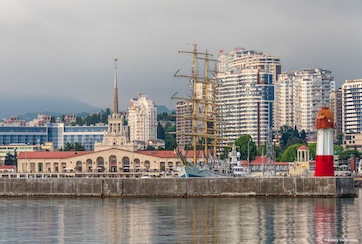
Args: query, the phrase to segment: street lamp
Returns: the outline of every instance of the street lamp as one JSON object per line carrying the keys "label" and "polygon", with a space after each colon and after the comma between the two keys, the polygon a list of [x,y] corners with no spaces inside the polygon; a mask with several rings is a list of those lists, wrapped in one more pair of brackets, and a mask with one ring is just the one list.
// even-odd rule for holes
{"label": "street lamp", "polygon": [[247,149],[248,147],[248,158],[247,156],[248,164],[248,171],[250,174],[250,148],[249,143],[250,145],[251,138],[250,138],[247,145],[248,145]]}

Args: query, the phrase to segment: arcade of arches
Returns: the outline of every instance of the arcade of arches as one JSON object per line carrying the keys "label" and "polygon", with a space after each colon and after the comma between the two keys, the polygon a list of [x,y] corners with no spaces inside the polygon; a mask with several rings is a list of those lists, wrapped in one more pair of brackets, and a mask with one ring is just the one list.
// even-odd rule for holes
{"label": "arcade of arches", "polygon": [[[180,165],[180,160],[174,156],[170,157],[175,154],[165,151],[161,153],[156,152],[151,154],[133,152],[117,149],[109,149],[104,151],[92,152],[83,152],[82,154],[74,152],[74,156],[69,157],[69,151],[67,156],[62,157],[62,152],[57,152],[56,157],[53,152],[37,152],[33,157],[32,152],[27,152],[27,159],[20,153],[18,159],[18,173],[48,173],[71,172],[80,172],[84,173],[93,172],[143,172],[148,171],[153,172],[169,172],[173,170],[173,168]],[[165,154],[169,157],[160,157]]]}

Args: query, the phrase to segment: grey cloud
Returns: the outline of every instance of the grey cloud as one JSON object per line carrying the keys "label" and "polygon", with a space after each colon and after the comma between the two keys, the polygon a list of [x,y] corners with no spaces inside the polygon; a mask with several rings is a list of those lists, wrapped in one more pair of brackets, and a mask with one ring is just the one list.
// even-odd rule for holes
{"label": "grey cloud", "polygon": [[201,50],[207,49],[216,55],[219,49],[227,51],[237,46],[258,50],[281,56],[283,71],[312,67],[323,67],[331,70],[339,85],[344,79],[361,78],[362,73],[358,67],[362,60],[362,49],[359,43],[362,34],[359,30],[362,23],[361,6],[360,1],[240,1],[168,1],[164,0],[144,1],[137,0],[121,1],[112,0],[106,1],[33,1],[0,1],[0,44],[2,51],[0,59],[0,79],[2,86],[0,94],[32,94],[74,97],[97,107],[110,107],[112,103],[111,94],[113,82],[113,57],[119,57],[119,76],[120,108],[125,109],[128,105],[129,99],[142,92],[159,104],[171,105],[170,96],[185,85],[174,79],[173,74],[182,64],[177,51],[187,48],[186,43],[197,43]]}

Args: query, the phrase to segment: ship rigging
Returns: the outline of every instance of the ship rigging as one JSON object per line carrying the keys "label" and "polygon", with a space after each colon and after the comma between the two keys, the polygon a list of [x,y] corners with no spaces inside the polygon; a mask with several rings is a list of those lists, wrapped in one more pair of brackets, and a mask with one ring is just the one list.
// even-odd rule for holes
{"label": "ship rigging", "polygon": [[[174,75],[175,77],[188,79],[190,83],[189,92],[189,96],[185,97],[175,96],[179,93],[177,91],[171,98],[182,102],[191,108],[184,113],[176,113],[176,121],[189,121],[188,128],[184,128],[180,129],[175,132],[177,137],[182,137],[189,138],[192,145],[191,149],[188,142],[181,150],[180,145],[178,145],[177,151],[192,149],[193,151],[193,165],[197,165],[198,152],[203,151],[204,162],[208,164],[211,159],[216,160],[218,157],[219,149],[223,139],[222,132],[222,124],[221,117],[218,113],[220,104],[217,100],[217,87],[218,83],[217,76],[217,60],[211,59],[212,55],[206,50],[205,52],[198,52],[196,43],[193,46],[193,51],[179,51],[180,54],[185,54],[192,55],[192,69],[191,74],[180,74],[180,68]],[[198,64],[200,60],[204,62],[204,70],[199,69]],[[214,62],[214,70],[209,69],[210,62]],[[177,154],[181,157],[181,152]],[[185,160],[181,161],[187,164]]]}

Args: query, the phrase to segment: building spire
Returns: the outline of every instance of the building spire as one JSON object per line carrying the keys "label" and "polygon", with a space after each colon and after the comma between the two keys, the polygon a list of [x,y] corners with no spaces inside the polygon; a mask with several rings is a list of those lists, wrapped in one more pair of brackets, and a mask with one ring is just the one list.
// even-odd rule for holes
{"label": "building spire", "polygon": [[118,114],[118,96],[117,79],[117,63],[118,59],[116,57],[114,60],[114,95],[113,93],[114,97],[113,112],[114,114]]}

